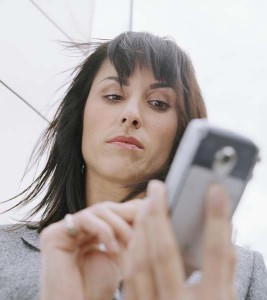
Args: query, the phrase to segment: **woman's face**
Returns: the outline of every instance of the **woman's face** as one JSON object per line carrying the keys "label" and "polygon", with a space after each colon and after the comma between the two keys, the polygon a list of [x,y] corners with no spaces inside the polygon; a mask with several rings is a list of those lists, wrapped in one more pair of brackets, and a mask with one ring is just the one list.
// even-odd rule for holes
{"label": "woman's face", "polygon": [[176,92],[165,83],[155,80],[153,73],[150,69],[140,69],[137,65],[132,76],[127,79],[120,85],[117,72],[109,60],[105,60],[94,79],[85,107],[83,126],[82,147],[82,153],[90,176],[95,176],[122,184],[136,183],[143,180],[162,168],[169,157],[178,124],[176,109]]}

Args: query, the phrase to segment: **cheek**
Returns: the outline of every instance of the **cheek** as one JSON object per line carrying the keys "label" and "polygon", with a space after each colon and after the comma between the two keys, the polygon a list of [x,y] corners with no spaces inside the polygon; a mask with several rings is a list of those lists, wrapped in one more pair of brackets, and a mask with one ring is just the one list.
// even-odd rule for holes
{"label": "cheek", "polygon": [[100,128],[103,127],[103,124],[107,118],[107,114],[103,108],[102,109],[101,103],[98,103],[98,101],[94,101],[91,99],[90,101],[88,98],[88,101],[86,105],[84,113],[83,128],[83,138],[87,139],[91,137],[92,135],[97,134],[96,130],[100,131]]}
{"label": "cheek", "polygon": [[165,118],[164,120],[158,120],[157,124],[154,124],[154,128],[153,133],[155,140],[157,140],[161,148],[166,148],[166,150],[172,146],[176,133],[178,124],[176,115],[168,119]]}
{"label": "cheek", "polygon": [[176,115],[171,118],[162,120],[158,120],[158,122],[154,124],[153,131],[154,132],[150,134],[153,140],[153,147],[152,151],[155,152],[153,156],[157,157],[160,164],[165,163],[169,156],[175,137],[177,129],[178,123]]}
{"label": "cheek", "polygon": [[88,141],[89,140],[91,135],[94,130],[95,118],[94,114],[92,114],[91,115],[90,110],[87,106],[84,113],[83,128],[83,132],[82,137],[83,143]]}
{"label": "cheek", "polygon": [[95,156],[99,151],[99,147],[101,147],[101,143],[106,137],[107,132],[113,123],[115,117],[111,110],[106,109],[106,108],[100,100],[88,99],[85,109],[84,114],[83,126],[82,141],[82,152],[84,159],[89,160],[89,156],[91,157],[90,153],[94,153]]}
{"label": "cheek", "polygon": [[87,156],[88,149],[90,149],[91,150],[94,145],[94,136],[97,135],[97,127],[99,127],[99,115],[97,111],[97,107],[93,107],[95,106],[87,103],[85,108],[84,115],[83,125],[82,142],[82,153],[85,160],[86,160]]}
{"label": "cheek", "polygon": [[165,158],[163,159],[167,159],[172,148],[173,143],[175,136],[176,130],[172,130],[174,131],[168,131],[160,132],[157,139],[159,151],[161,152],[161,155]]}

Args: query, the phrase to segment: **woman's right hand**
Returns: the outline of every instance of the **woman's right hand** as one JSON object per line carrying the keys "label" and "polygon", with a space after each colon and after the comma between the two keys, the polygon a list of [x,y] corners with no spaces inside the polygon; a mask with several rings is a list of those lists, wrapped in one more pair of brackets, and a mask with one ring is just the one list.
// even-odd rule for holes
{"label": "woman's right hand", "polygon": [[205,201],[205,220],[203,246],[203,266],[201,270],[201,278],[197,284],[189,284],[186,280],[186,272],[183,259],[181,252],[177,246],[177,242],[168,214],[166,187],[162,182],[156,181],[149,183],[147,194],[147,198],[142,209],[138,212],[134,223],[132,237],[128,245],[128,249],[125,253],[124,276],[123,289],[124,295],[124,299],[131,300],[163,300],[167,299],[172,300],[232,300],[236,299],[234,281],[236,260],[234,247],[231,241],[231,227],[228,215],[228,197],[224,190],[220,185],[216,184],[211,185],[208,190]]}
{"label": "woman's right hand", "polygon": [[[131,224],[138,209],[142,203],[142,200],[135,200],[125,203],[103,202],[84,209],[72,215],[72,220],[78,233],[72,237],[68,232],[63,219],[50,225],[41,232],[41,258],[42,262],[41,281],[41,300],[65,299],[86,300],[111,300],[121,279],[121,255],[131,236],[132,231]],[[100,244],[105,245],[106,251],[101,251],[97,246]]]}

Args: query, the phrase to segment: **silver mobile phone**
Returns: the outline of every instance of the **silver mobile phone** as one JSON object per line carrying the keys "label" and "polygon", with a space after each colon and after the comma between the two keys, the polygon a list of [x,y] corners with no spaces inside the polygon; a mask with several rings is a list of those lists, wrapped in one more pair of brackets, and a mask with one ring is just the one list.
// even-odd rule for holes
{"label": "silver mobile phone", "polygon": [[191,267],[195,270],[201,269],[202,253],[202,246],[204,219],[203,202],[205,193],[210,183],[215,181],[221,184],[225,188],[230,200],[230,217],[232,217],[242,195],[247,183],[252,176],[253,169],[258,159],[259,152],[258,148],[251,140],[233,132],[212,126],[206,119],[195,119],[190,122],[185,132],[178,148],[166,179],[171,222],[176,236],[178,240],[179,247],[185,260],[190,263]]}

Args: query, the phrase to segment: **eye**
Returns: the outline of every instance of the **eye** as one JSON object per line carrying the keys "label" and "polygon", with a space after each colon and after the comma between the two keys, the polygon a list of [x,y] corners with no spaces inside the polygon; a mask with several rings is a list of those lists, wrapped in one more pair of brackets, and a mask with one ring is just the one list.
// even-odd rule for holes
{"label": "eye", "polygon": [[118,94],[107,94],[109,95],[105,95],[104,98],[109,102],[118,102],[125,99],[124,98],[124,97]]}
{"label": "eye", "polygon": [[163,112],[167,111],[170,106],[170,105],[163,101],[159,100],[151,100],[147,102],[154,108],[152,109],[154,109],[158,111]]}

